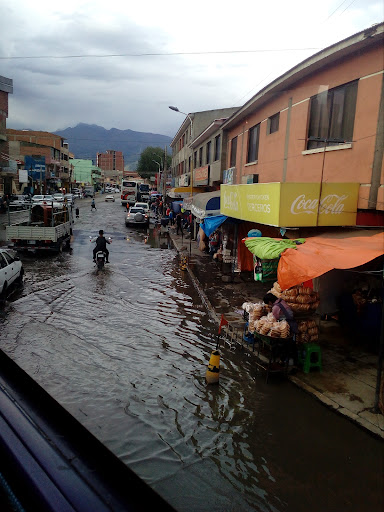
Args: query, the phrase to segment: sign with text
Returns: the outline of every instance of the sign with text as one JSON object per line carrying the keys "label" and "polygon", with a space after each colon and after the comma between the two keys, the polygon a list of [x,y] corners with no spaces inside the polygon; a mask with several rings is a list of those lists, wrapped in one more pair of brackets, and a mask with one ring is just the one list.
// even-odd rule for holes
{"label": "sign with text", "polygon": [[209,181],[209,165],[195,169],[194,174],[194,185],[208,185]]}
{"label": "sign with text", "polygon": [[19,183],[28,183],[28,170],[26,169],[19,169]]}
{"label": "sign with text", "polygon": [[234,174],[234,172],[235,168],[233,167],[223,171],[223,183],[226,184],[233,184]]}
{"label": "sign with text", "polygon": [[32,156],[26,155],[24,158],[24,163],[25,167],[28,171],[28,175],[32,177],[33,181],[41,181],[39,180],[45,181],[45,156]]}
{"label": "sign with text", "polygon": [[258,183],[260,184],[221,185],[221,214],[240,219],[278,227],[296,227],[356,225],[356,219],[359,183],[323,183],[321,187],[319,183]]}

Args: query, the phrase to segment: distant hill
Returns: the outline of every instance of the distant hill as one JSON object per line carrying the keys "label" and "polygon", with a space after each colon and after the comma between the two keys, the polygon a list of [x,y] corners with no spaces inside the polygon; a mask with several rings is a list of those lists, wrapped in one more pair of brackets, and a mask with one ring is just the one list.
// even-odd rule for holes
{"label": "distant hill", "polygon": [[133,131],[129,129],[125,130],[121,130],[114,128],[108,130],[100,126],[81,123],[76,126],[52,132],[67,139],[70,152],[74,153],[74,157],[80,159],[92,159],[96,164],[96,154],[108,150],[123,151],[125,166],[132,170],[136,169],[136,166],[141,153],[147,146],[160,147],[163,149],[168,145],[167,152],[170,154],[169,144],[173,138],[164,135]]}

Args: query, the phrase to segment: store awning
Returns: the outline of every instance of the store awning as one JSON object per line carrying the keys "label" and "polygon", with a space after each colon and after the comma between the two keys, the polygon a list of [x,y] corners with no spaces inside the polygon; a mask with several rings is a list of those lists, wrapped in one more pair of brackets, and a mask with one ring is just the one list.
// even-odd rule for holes
{"label": "store awning", "polygon": [[200,225],[204,232],[207,236],[208,237],[222,224],[229,217],[221,215],[216,215],[218,216],[209,216],[204,218]]}
{"label": "store awning", "polygon": [[191,211],[194,216],[198,218],[203,219],[208,216],[213,216],[220,215],[220,191],[216,191],[212,192],[200,193],[193,196]]}
{"label": "store awning", "polygon": [[[175,187],[177,188],[172,188],[167,191],[167,195],[171,198],[175,199],[176,198],[181,199],[190,196],[191,194],[191,187]],[[197,193],[201,190],[197,188],[192,188],[192,193]]]}
{"label": "store awning", "polygon": [[356,230],[355,232],[337,233],[330,233],[312,237],[306,238],[306,242],[293,248],[288,248],[281,254],[278,269],[278,282],[283,290],[319,276],[333,269],[346,269],[358,267],[384,254],[384,233],[370,230]]}

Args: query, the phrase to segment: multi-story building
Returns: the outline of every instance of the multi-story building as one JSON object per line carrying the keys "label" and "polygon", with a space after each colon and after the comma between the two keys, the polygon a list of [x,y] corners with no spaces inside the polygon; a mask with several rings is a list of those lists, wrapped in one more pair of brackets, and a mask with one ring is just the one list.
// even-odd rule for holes
{"label": "multi-story building", "polygon": [[97,166],[103,171],[104,175],[104,180],[105,184],[120,184],[124,173],[124,157],[122,151],[108,150],[104,153],[97,153]]}
{"label": "multi-story building", "polygon": [[12,182],[15,177],[17,177],[17,163],[10,158],[6,130],[6,120],[8,116],[8,95],[13,93],[13,80],[0,75],[0,194],[2,197],[5,193],[8,195],[12,193]]}
{"label": "multi-story building", "polygon": [[227,166],[221,191],[221,210],[225,215],[267,226],[282,228],[296,228],[326,226],[384,225],[384,174],[383,169],[384,125],[383,50],[384,24],[378,24],[333,45],[309,58],[286,73],[259,92],[224,123],[222,127],[227,134]]}
{"label": "multi-story building", "polygon": [[103,174],[102,170],[98,167],[94,165],[91,159],[74,159],[70,161],[73,168],[73,184],[77,186],[94,186],[96,190],[103,188]]}
{"label": "multi-story building", "polygon": [[[215,161],[216,155],[211,148],[208,154],[206,153],[203,161],[203,149],[194,149],[200,145],[192,145],[198,136],[201,145],[203,139],[205,143],[206,138],[199,137],[204,131],[206,136],[211,136],[214,131],[218,128],[221,119],[225,119],[238,110],[238,107],[227,108],[205,111],[188,114],[177,132],[171,143],[172,153],[172,185],[175,187],[182,187],[195,186],[194,176],[192,172],[195,167],[202,168],[205,161],[212,158],[212,168],[214,171],[210,179],[198,179],[198,182],[212,182],[220,180],[217,162],[221,159],[221,153]],[[211,161],[209,164],[208,173],[211,168]],[[210,145],[214,146],[215,142],[214,140]],[[214,127],[212,133],[210,127]],[[209,141],[207,141],[207,147],[209,147]],[[220,153],[222,146],[220,142]]]}
{"label": "multi-story building", "polygon": [[28,170],[28,183],[19,183],[15,178],[15,188],[18,193],[22,193],[24,187],[31,187],[36,191],[46,193],[61,189],[62,191],[70,191],[70,174],[69,147],[64,138],[58,135],[43,131],[20,130],[6,129],[9,148],[9,153],[13,159],[18,159],[21,163],[19,167]]}

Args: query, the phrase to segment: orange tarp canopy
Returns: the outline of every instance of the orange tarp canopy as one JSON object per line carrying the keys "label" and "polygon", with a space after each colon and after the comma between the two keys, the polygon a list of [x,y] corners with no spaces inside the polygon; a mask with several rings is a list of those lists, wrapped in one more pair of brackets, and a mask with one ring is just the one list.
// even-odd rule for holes
{"label": "orange tarp canopy", "polygon": [[287,249],[281,255],[278,267],[278,282],[282,289],[286,289],[319,276],[333,269],[347,269],[356,267],[366,263],[384,254],[384,232],[379,233],[366,230],[361,230],[354,232],[322,235],[306,238],[306,242],[293,249]]}

